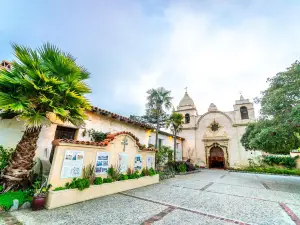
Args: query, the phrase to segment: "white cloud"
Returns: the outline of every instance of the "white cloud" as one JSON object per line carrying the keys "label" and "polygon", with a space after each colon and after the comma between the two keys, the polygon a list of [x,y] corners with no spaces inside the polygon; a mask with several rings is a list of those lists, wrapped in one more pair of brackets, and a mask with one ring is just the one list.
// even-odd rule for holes
{"label": "white cloud", "polygon": [[[246,9],[243,17],[243,6],[227,5],[223,9],[228,13],[236,14],[227,23],[223,23],[224,18],[219,14],[215,14],[215,10],[212,5],[211,10],[195,10],[192,6],[183,4],[174,4],[167,7],[160,22],[167,22],[169,26],[160,46],[165,46],[161,49],[157,49],[157,58],[150,58],[152,65],[141,72],[137,70],[140,75],[139,79],[126,85],[127,89],[119,89],[118,95],[123,95],[127,90],[128,99],[136,101],[144,108],[146,90],[153,87],[163,86],[171,90],[174,97],[174,105],[177,105],[184,93],[184,87],[189,86],[188,92],[195,102],[200,114],[205,112],[211,102],[215,103],[220,110],[230,111],[235,100],[239,98],[239,92],[242,91],[244,97],[252,99],[257,96],[267,87],[266,79],[283,70],[299,57],[300,43],[300,31],[293,28],[294,14],[290,11],[276,18],[271,15],[257,15],[254,11],[252,15],[250,10],[254,10],[259,6],[254,4]],[[217,7],[218,13],[221,8]]]}

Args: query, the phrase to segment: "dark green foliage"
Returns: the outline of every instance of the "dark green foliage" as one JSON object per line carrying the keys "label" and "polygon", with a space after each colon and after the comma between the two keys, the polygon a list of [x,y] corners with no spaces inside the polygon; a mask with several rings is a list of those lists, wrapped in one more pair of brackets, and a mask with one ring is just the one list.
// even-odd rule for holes
{"label": "dark green foliage", "polygon": [[103,183],[103,179],[100,177],[96,177],[94,181],[95,186],[96,185],[99,185]]}
{"label": "dark green foliage", "polygon": [[121,174],[119,178],[119,180],[128,180],[128,175],[122,174]]}
{"label": "dark green foliage", "polygon": [[82,191],[83,190],[90,187],[90,183],[89,179],[85,178],[80,178],[82,179],[77,179],[76,182],[76,187],[80,190]]}
{"label": "dark green foliage", "polygon": [[21,205],[27,201],[31,201],[32,199],[32,197],[28,196],[27,193],[20,190],[18,191],[12,192],[10,191],[0,195],[0,207],[4,208],[5,210],[9,210],[12,205],[13,205],[13,201],[14,199],[18,199],[19,201],[19,205]]}
{"label": "dark green foliage", "polygon": [[246,149],[247,150],[263,150],[263,151],[275,154],[289,154],[290,150],[297,149],[300,145],[300,62],[296,60],[286,71],[278,73],[272,78],[268,78],[269,85],[268,89],[262,92],[262,97],[256,101],[261,104],[261,118],[255,123],[249,124],[241,140],[241,142]]}
{"label": "dark green foliage", "polygon": [[184,163],[182,163],[178,166],[179,172],[186,172],[187,170],[186,164]]}
{"label": "dark green foliage", "polygon": [[290,169],[295,167],[296,165],[296,161],[297,157],[287,157],[281,156],[283,157],[277,156],[264,156],[263,158],[263,162],[269,165],[273,166],[274,164],[277,165],[281,165],[286,167]]}
{"label": "dark green foliage", "polygon": [[85,178],[74,178],[71,183],[66,183],[65,188],[68,189],[73,189],[78,188],[80,190],[84,190],[82,189],[88,188],[90,187],[90,183],[89,179]]}
{"label": "dark green foliage", "polygon": [[105,133],[101,131],[97,131],[93,129],[89,129],[87,132],[92,141],[99,142],[104,141],[106,138],[109,133],[110,135],[109,131],[108,133]]}
{"label": "dark green foliage", "polygon": [[272,167],[248,167],[250,168],[241,169],[237,169],[237,171],[244,171],[260,173],[280,174],[293,175],[295,175],[300,176],[300,170],[298,169],[288,169]]}
{"label": "dark green foliage", "polygon": [[4,148],[4,147],[0,145],[0,174],[2,170],[7,166],[12,154],[14,150],[11,148]]}
{"label": "dark green foliage", "polygon": [[114,181],[112,179],[108,177],[109,178],[103,178],[103,183],[112,183]]}
{"label": "dark green foliage", "polygon": [[167,168],[170,170],[172,170],[176,172],[176,173],[183,172],[192,171],[196,169],[194,165],[189,162],[185,161],[172,161],[167,163]]}
{"label": "dark green foliage", "polygon": [[150,168],[149,171],[149,176],[154,176],[156,173],[156,171],[152,168]]}
{"label": "dark green foliage", "polygon": [[196,169],[199,169],[200,167],[197,163],[195,166]]}
{"label": "dark green foliage", "polygon": [[171,154],[171,158],[172,157],[173,149],[167,146],[161,146],[158,150],[156,154],[155,155],[155,159],[156,165],[160,166],[162,165],[168,160],[172,160],[172,158],[170,159],[169,155]]}
{"label": "dark green foliage", "polygon": [[0,192],[4,191],[3,190],[3,186],[1,184],[0,186]]}
{"label": "dark green foliage", "polygon": [[140,177],[139,171],[136,170],[136,171],[133,170],[129,168],[128,167],[127,172],[128,179],[136,179]]}
{"label": "dark green foliage", "polygon": [[53,190],[54,191],[66,190],[68,188],[64,187],[58,187]]}

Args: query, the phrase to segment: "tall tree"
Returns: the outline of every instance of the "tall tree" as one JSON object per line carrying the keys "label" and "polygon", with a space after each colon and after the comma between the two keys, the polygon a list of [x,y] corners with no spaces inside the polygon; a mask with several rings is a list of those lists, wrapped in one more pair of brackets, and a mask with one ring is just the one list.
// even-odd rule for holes
{"label": "tall tree", "polygon": [[176,161],[176,157],[177,139],[177,134],[182,130],[182,126],[184,123],[184,118],[182,114],[173,112],[170,116],[167,122],[167,128],[170,128],[173,133],[174,141],[174,161]]}
{"label": "tall tree", "polygon": [[50,125],[53,118],[79,126],[83,124],[86,117],[85,110],[90,109],[90,104],[83,94],[90,93],[90,90],[84,81],[89,78],[89,72],[84,68],[76,64],[75,59],[69,54],[63,52],[51,44],[48,43],[36,49],[32,49],[15,44],[12,45],[16,59],[12,64],[12,70],[0,70],[0,108],[2,113],[6,114],[16,114],[20,119],[24,120],[26,127],[25,131],[14,152],[11,160],[5,169],[2,177],[6,190],[15,187],[20,186],[27,181],[29,173],[33,165],[33,160],[37,145],[37,141],[42,127]]}
{"label": "tall tree", "polygon": [[261,98],[256,98],[257,102],[261,103],[261,118],[255,123],[249,125],[241,140],[243,146],[247,149],[262,150],[266,152],[273,153],[289,154],[290,150],[298,148],[300,145],[300,87],[300,62],[296,60],[286,71],[278,73],[272,78],[268,78],[269,85],[268,89],[262,92]]}
{"label": "tall tree", "polygon": [[156,132],[155,147],[156,149],[158,146],[158,135],[160,128],[164,127],[168,118],[167,112],[172,106],[171,100],[174,99],[170,96],[171,92],[162,87],[160,87],[156,89],[151,89],[147,91],[148,97],[147,95],[146,113],[143,117],[144,120],[151,124],[154,124],[156,128]]}

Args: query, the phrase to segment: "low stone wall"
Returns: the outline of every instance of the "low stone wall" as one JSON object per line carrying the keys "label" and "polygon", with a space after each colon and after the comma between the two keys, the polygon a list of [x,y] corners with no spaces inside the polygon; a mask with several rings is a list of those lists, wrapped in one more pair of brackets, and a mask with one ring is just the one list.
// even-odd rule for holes
{"label": "low stone wall", "polygon": [[49,191],[49,192],[46,204],[46,209],[51,209],[72,204],[92,199],[112,194],[125,191],[132,189],[154,184],[159,182],[159,175],[142,177],[138,179],[126,180],[122,181],[118,181],[111,183],[106,183],[99,185],[92,185],[88,188],[81,191],[77,189],[72,189],[56,191]]}

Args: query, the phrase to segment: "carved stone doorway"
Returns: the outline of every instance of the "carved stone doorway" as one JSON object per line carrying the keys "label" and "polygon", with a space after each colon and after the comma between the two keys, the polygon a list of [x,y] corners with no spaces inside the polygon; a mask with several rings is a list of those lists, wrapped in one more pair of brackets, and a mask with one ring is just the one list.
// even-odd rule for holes
{"label": "carved stone doorway", "polygon": [[225,166],[225,159],[223,150],[220,147],[216,146],[217,147],[213,147],[210,149],[209,162],[209,168],[222,168],[222,170]]}

